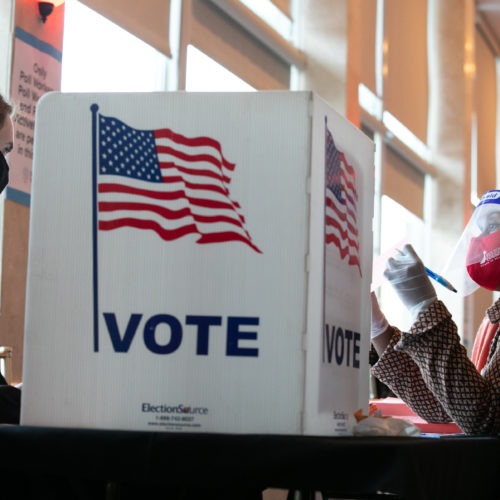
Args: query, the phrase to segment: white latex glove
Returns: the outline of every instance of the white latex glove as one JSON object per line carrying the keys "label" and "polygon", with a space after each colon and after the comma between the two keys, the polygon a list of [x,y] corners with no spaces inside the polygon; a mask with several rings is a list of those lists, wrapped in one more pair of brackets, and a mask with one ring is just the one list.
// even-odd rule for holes
{"label": "white latex glove", "polygon": [[375,293],[371,291],[371,339],[375,338],[386,331],[389,325],[387,320],[385,316],[380,309]]}
{"label": "white latex glove", "polygon": [[414,322],[420,312],[437,300],[436,292],[426,272],[423,264],[411,245],[407,244],[403,248],[399,255],[388,259],[386,269],[384,274],[395,290],[401,300],[405,305],[409,311]]}

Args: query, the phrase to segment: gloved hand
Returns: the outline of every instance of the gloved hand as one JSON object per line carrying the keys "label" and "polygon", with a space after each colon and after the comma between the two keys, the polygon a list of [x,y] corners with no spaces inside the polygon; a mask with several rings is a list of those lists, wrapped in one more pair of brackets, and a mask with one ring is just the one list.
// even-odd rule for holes
{"label": "gloved hand", "polygon": [[395,290],[401,300],[410,312],[413,322],[421,310],[432,304],[437,298],[435,290],[426,272],[423,264],[411,245],[407,244],[403,248],[399,255],[388,259],[386,269],[384,274]]}
{"label": "gloved hand", "polygon": [[387,320],[385,316],[380,309],[375,293],[371,291],[371,339],[373,339],[386,331],[389,325]]}

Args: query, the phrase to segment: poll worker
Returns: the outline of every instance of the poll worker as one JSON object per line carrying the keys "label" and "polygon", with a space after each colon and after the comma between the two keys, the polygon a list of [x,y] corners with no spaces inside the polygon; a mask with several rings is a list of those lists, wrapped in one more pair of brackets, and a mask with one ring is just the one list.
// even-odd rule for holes
{"label": "poll worker", "polygon": [[[372,310],[371,341],[380,358],[372,368],[373,375],[385,384],[419,416],[431,423],[446,423],[454,421],[465,434],[499,434],[500,428],[500,298],[487,309],[484,319],[476,335],[471,358],[469,358],[457,332],[457,327],[444,303],[438,299],[432,283],[427,275],[422,261],[410,245],[405,245],[400,254],[387,260],[385,275],[410,313],[413,322],[407,333],[387,323],[375,296],[372,292]],[[463,233],[443,273],[465,296],[480,287],[493,291],[500,291],[500,190],[492,190],[484,194]]]}
{"label": "poll worker", "polygon": [[[13,125],[11,117],[12,107],[0,94],[0,192],[4,190],[8,182],[9,176],[9,169],[6,157],[13,148]],[[19,388],[8,385],[3,375],[0,372],[0,423],[7,423],[14,424],[19,423],[21,393]]]}

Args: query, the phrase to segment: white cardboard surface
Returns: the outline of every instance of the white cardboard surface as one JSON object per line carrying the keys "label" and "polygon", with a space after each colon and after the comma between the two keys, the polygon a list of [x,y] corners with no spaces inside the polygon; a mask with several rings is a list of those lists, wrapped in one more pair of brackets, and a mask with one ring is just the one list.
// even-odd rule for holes
{"label": "white cardboard surface", "polygon": [[[22,424],[35,425],[178,431],[336,434],[349,433],[350,420],[337,417],[368,405],[369,290],[371,262],[371,240],[373,143],[310,92],[261,92],[253,93],[48,94],[40,101],[37,112],[30,232],[22,408]],[[324,245],[325,213],[325,117],[335,142],[356,171],[360,271],[334,255],[337,250]],[[131,160],[139,132],[168,129],[177,138],[175,159],[162,152],[164,183],[144,182],[144,188],[168,193],[153,214],[136,195],[101,193],[96,186],[125,185],[137,190],[137,180],[118,169],[119,175],[108,174],[114,165],[102,154],[111,142],[117,161],[142,166],[148,160]],[[359,333],[359,368],[323,362],[324,314],[328,323]],[[224,171],[226,194],[199,188],[202,183],[214,185],[212,174],[220,169],[205,156],[213,153],[213,147],[196,145],[190,139],[207,136],[233,166]],[[205,218],[223,214],[239,220],[236,230],[241,239],[227,241],[226,232],[237,225]],[[112,118],[134,134],[118,145]],[[135,223],[104,231],[108,221],[134,219]],[[163,225],[163,230],[137,229],[137,220]],[[231,209],[206,208],[207,204],[231,202]],[[174,239],[170,231],[180,227],[189,234]],[[106,210],[127,202],[127,211]],[[221,242],[198,243],[208,237]],[[196,222],[196,232],[185,229]],[[107,175],[100,168],[106,163]]]}

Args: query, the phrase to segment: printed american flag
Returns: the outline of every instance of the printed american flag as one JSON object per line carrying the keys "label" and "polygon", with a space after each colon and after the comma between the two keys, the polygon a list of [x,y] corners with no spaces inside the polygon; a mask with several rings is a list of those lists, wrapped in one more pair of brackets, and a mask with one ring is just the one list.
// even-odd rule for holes
{"label": "printed american flag", "polygon": [[339,249],[341,260],[347,260],[348,264],[357,267],[361,276],[361,270],[359,256],[359,235],[357,225],[357,215],[358,195],[356,189],[356,174],[352,166],[347,162],[343,152],[336,148],[332,135],[325,122],[325,158],[326,192],[326,205],[325,236],[327,244],[333,244]]}
{"label": "printed american flag", "polygon": [[98,114],[98,177],[97,182],[98,228],[101,232],[125,227],[153,231],[165,241],[172,241],[188,235],[198,235],[197,244],[232,242],[243,242],[255,251],[261,253],[246,228],[240,205],[230,197],[229,186],[236,166],[225,159],[219,142],[209,137],[188,138],[169,129],[145,130],[135,129],[115,118]]}

